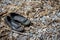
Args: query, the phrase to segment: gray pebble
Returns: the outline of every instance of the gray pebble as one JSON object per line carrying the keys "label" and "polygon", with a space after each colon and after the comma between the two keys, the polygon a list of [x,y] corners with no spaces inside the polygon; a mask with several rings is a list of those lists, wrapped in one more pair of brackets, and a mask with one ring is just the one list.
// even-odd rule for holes
{"label": "gray pebble", "polygon": [[60,13],[59,11],[56,15],[60,18]]}

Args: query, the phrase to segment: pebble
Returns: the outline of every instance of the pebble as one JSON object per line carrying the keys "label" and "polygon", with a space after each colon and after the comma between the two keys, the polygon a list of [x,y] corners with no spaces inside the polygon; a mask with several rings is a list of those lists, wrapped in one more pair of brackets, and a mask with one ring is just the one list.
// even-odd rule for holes
{"label": "pebble", "polygon": [[34,35],[31,33],[29,33],[29,37],[32,37]]}
{"label": "pebble", "polygon": [[55,15],[54,15],[50,17],[52,18],[50,19],[54,20],[58,20],[59,18]]}
{"label": "pebble", "polygon": [[56,14],[60,19],[60,12],[59,12],[57,13]]}
{"label": "pebble", "polygon": [[0,28],[4,26],[0,24]]}
{"label": "pebble", "polygon": [[19,40],[27,40],[29,38],[26,36],[20,36],[16,39]]}
{"label": "pebble", "polygon": [[3,4],[9,4],[13,3],[9,0],[3,0],[3,2],[2,0]]}
{"label": "pebble", "polygon": [[5,12],[4,8],[0,8],[0,13]]}
{"label": "pebble", "polygon": [[38,39],[43,40],[44,40],[42,34],[40,38]]}
{"label": "pebble", "polygon": [[46,24],[48,25],[51,21],[51,18],[48,16],[42,16],[44,17],[40,18],[40,20],[43,24],[47,25]]}
{"label": "pebble", "polygon": [[14,33],[13,34],[13,35],[16,39],[19,34],[15,33]]}

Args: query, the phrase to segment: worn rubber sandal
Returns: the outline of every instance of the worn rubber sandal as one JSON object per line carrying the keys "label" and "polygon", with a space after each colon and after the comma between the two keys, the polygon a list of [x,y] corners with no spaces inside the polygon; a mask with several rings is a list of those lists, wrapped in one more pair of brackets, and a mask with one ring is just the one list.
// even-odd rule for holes
{"label": "worn rubber sandal", "polygon": [[11,18],[16,21],[26,26],[30,26],[31,23],[32,22],[23,16],[16,13],[10,13]]}
{"label": "worn rubber sandal", "polygon": [[8,16],[6,16],[5,19],[5,21],[7,24],[8,25],[14,30],[16,31],[23,32],[24,30],[21,26],[21,25],[14,21]]}

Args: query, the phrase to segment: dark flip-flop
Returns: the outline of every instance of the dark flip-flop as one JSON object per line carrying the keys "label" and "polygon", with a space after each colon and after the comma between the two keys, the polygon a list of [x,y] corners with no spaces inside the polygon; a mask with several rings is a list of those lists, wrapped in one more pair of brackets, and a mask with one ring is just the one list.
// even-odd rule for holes
{"label": "dark flip-flop", "polygon": [[16,13],[10,13],[11,18],[16,21],[26,26],[30,26],[31,22],[30,20],[29,20],[25,17]]}
{"label": "dark flip-flop", "polygon": [[24,30],[21,26],[21,25],[14,21],[8,16],[6,16],[5,19],[5,21],[7,24],[8,25],[14,30],[16,31],[23,32]]}

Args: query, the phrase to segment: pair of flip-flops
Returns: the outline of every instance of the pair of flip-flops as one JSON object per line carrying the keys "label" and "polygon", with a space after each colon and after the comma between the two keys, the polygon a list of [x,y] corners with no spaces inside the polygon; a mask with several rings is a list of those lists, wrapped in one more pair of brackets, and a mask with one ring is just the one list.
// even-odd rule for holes
{"label": "pair of flip-flops", "polygon": [[16,13],[10,13],[10,16],[6,16],[5,18],[5,22],[14,30],[21,32],[25,30],[21,27],[20,23],[21,24],[25,26],[30,26],[31,22],[30,20],[29,20],[23,16]]}

